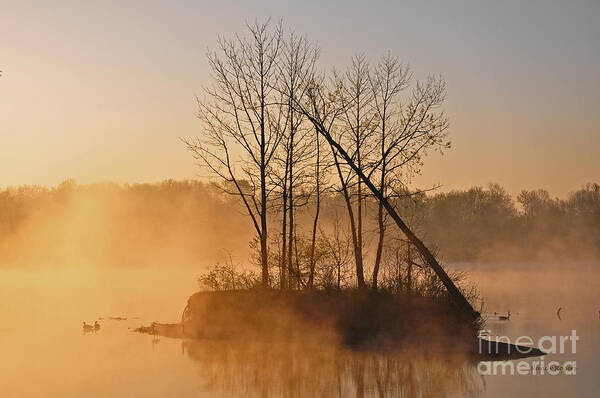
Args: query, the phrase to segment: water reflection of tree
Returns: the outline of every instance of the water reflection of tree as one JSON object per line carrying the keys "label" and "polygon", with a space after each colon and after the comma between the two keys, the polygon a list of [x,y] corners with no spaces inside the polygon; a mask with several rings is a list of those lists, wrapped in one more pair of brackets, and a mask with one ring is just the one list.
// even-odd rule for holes
{"label": "water reflection of tree", "polygon": [[417,357],[412,355],[385,355],[373,353],[351,351],[333,346],[249,343],[241,345],[223,341],[183,341],[182,348],[189,357],[201,365],[202,389],[214,396],[251,397],[435,397],[478,396],[484,387],[474,365],[465,358],[454,357],[434,358]]}

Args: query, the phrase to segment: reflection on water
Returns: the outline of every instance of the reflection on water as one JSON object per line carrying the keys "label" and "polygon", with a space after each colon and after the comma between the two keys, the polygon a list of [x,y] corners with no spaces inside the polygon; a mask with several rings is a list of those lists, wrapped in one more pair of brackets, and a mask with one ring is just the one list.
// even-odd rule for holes
{"label": "reflection on water", "polygon": [[292,344],[270,345],[262,343],[237,344],[215,341],[184,341],[181,346],[185,353],[199,365],[199,376],[202,380],[201,389],[211,396],[244,397],[430,397],[478,396],[482,389],[482,379],[477,374],[474,363],[460,358],[425,358],[357,352],[329,346]]}
{"label": "reflection on water", "polygon": [[[117,271],[79,270],[0,270],[0,396],[9,398],[36,397],[247,397],[438,397],[442,396],[505,397],[537,396],[552,397],[596,397],[600,387],[600,334],[598,273],[568,271],[561,273],[546,272],[540,279],[537,272],[514,272],[498,270],[473,274],[486,298],[487,311],[512,314],[510,322],[489,321],[487,327],[493,335],[507,335],[513,340],[524,334],[538,340],[543,335],[567,335],[575,328],[580,337],[576,354],[547,355],[545,361],[577,360],[576,376],[479,376],[475,363],[463,358],[424,358],[414,355],[387,355],[350,351],[329,346],[269,345],[254,343],[235,345],[222,341],[187,341],[133,333],[131,329],[153,321],[176,322],[187,298],[195,289],[196,269]],[[99,318],[101,328],[95,333],[82,333],[82,321],[92,324]],[[560,321],[555,314],[559,305],[563,307]],[[525,359],[531,364],[536,358]]]}

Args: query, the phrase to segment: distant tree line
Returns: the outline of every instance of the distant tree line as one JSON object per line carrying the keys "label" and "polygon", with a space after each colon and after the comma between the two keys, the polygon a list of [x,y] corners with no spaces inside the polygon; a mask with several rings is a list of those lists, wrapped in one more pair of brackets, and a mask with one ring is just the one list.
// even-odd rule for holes
{"label": "distant tree line", "polygon": [[[86,251],[109,250],[123,255],[112,260],[138,262],[145,258],[140,252],[149,252],[161,259],[154,251],[166,251],[171,257],[178,253],[187,262],[205,266],[221,259],[221,266],[239,262],[238,271],[248,269],[248,240],[256,248],[251,229],[238,197],[226,194],[216,185],[202,182],[168,180],[157,184],[101,184],[79,185],[70,180],[53,188],[38,186],[8,187],[0,191],[0,259],[4,265],[14,259],[14,246],[22,246],[22,252],[50,251],[68,241]],[[600,260],[600,185],[589,183],[562,199],[552,197],[546,190],[522,191],[513,198],[498,184],[442,193],[433,191],[410,194],[395,199],[397,207],[411,225],[436,252],[439,257],[448,262],[504,260],[518,261],[547,260]],[[354,284],[354,258],[351,233],[343,194],[331,188],[322,194],[319,224],[311,263],[313,225],[316,204],[311,200],[297,212],[292,261],[297,270],[298,262],[306,284],[312,266],[316,269],[312,283],[327,286]],[[400,263],[402,273],[408,274],[407,257],[419,257],[402,236],[391,232],[382,255],[382,272],[387,275],[399,270],[392,265]],[[364,214],[364,256],[372,265],[378,249],[378,204],[366,197]],[[269,244],[271,265],[275,270],[282,260],[281,237],[276,235]],[[273,208],[273,212],[281,214],[281,209]],[[273,228],[280,224],[273,220]]]}
{"label": "distant tree line", "polygon": [[225,195],[213,185],[197,181],[180,181],[168,180],[153,184],[126,184],[104,183],[81,185],[69,180],[55,187],[31,186],[8,187],[0,191],[0,266],[71,266],[146,267],[150,266],[171,267],[194,265],[198,267],[214,262],[224,256],[224,247],[237,254],[246,253],[251,234],[236,199]]}
{"label": "distant tree line", "polygon": [[487,188],[475,187],[465,191],[455,191],[435,194],[423,199],[423,227],[428,240],[436,243],[444,258],[454,261],[475,261],[479,259],[519,259],[523,260],[592,259],[600,259],[600,185],[590,182],[564,199],[553,198],[546,190],[523,190],[513,199],[503,188],[496,184],[490,184]]}

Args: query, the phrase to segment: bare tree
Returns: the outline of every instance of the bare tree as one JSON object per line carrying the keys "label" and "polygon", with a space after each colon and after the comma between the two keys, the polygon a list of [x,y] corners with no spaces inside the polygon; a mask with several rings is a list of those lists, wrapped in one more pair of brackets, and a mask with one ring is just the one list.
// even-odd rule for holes
{"label": "bare tree", "polygon": [[280,23],[271,29],[268,21],[264,23],[256,22],[248,26],[249,37],[237,35],[233,38],[218,38],[218,51],[208,52],[208,58],[214,84],[204,89],[205,98],[198,101],[198,116],[202,123],[202,137],[183,140],[203,168],[223,182],[224,189],[241,198],[250,217],[260,241],[262,285],[267,288],[269,281],[268,256],[268,201],[272,188],[268,183],[267,176],[271,171],[273,159],[287,124],[285,109],[280,106],[283,96],[276,88],[279,76],[278,63],[282,47],[282,29]]}
{"label": "bare tree", "polygon": [[[370,139],[376,124],[376,115],[373,111],[373,93],[369,86],[369,65],[364,55],[357,55],[352,58],[352,64],[344,74],[333,73],[338,91],[336,98],[339,107],[342,111],[337,125],[338,139],[345,147],[358,168],[365,170],[366,164],[365,160],[372,148],[369,147]],[[364,202],[363,183],[350,168],[344,167],[345,163],[340,163],[338,157],[334,156],[335,163],[341,187],[341,191],[345,199],[350,222],[353,242],[357,281],[359,287],[365,287],[363,248],[363,208]],[[356,214],[353,209],[351,196],[354,189],[356,193]]]}
{"label": "bare tree", "polygon": [[[445,99],[445,83],[440,77],[429,77],[424,83],[418,82],[411,94],[403,103],[398,96],[409,86],[410,76],[408,67],[402,64],[399,59],[388,54],[381,59],[370,74],[370,82],[377,114],[380,120],[375,136],[379,150],[372,153],[371,168],[366,177],[378,181],[378,189],[382,195],[388,199],[405,195],[407,190],[407,183],[412,174],[418,173],[422,162],[422,158],[428,149],[435,148],[441,149],[450,146],[445,140],[447,133],[448,121],[443,111],[439,111],[439,107]],[[385,215],[383,203],[378,202],[378,245],[372,277],[372,288],[377,288],[378,276],[384,244],[385,230]]]}
{"label": "bare tree", "polygon": [[[309,42],[305,37],[296,35],[292,31],[284,42],[279,67],[280,71],[279,88],[286,98],[286,102],[280,104],[287,110],[287,124],[286,133],[282,141],[282,147],[284,163],[283,192],[283,211],[282,232],[283,236],[282,249],[284,257],[282,261],[282,288],[286,288],[289,281],[289,287],[300,287],[302,280],[298,255],[294,267],[294,253],[297,252],[296,240],[295,209],[307,203],[306,195],[297,202],[296,193],[302,190],[307,183],[309,174],[308,169],[314,153],[314,147],[310,141],[314,131],[311,124],[306,122],[306,117],[293,106],[293,101],[304,98],[312,77],[319,52],[317,47]],[[286,273],[290,277],[287,282]],[[288,223],[286,226],[286,214]],[[285,237],[287,227],[287,239]],[[287,273],[285,268],[287,263]]]}
{"label": "bare tree", "polygon": [[[295,101],[296,106],[301,110],[314,125],[317,130],[326,140],[340,158],[354,171],[376,199],[383,204],[384,209],[419,252],[425,261],[432,269],[459,306],[464,307],[475,320],[479,315],[435,258],[431,252],[406,224],[399,215],[390,201],[373,183],[364,171],[358,167],[354,159],[332,134],[332,128],[337,117],[344,112],[343,107],[338,106],[340,91],[338,86],[326,93],[322,80],[316,79],[309,92],[309,101],[305,103]],[[436,94],[443,92],[444,85],[440,82],[436,83],[436,79],[429,79],[425,86],[419,84],[415,90],[416,98],[427,98],[427,95],[421,95],[426,87],[432,87],[431,97],[440,99],[444,97]],[[438,105],[439,101],[429,101],[431,107]],[[406,125],[411,126],[419,121],[411,122]],[[420,111],[414,115],[422,116]],[[430,117],[430,123],[435,123]],[[417,129],[415,135],[421,130]]]}
{"label": "bare tree", "polygon": [[[381,123],[378,127],[378,137],[380,141],[379,146],[381,159],[381,163],[379,167],[379,188],[385,197],[387,194],[387,170],[386,139],[397,126],[391,125],[395,110],[394,107],[396,98],[400,92],[406,88],[408,80],[408,69],[398,62],[398,60],[389,55],[382,58],[380,62],[374,67],[370,76],[370,84],[373,94],[376,111]],[[376,290],[378,282],[378,275],[382,256],[385,233],[385,217],[382,203],[378,203],[378,212],[377,216],[378,226],[378,241],[375,262],[372,277],[372,287]]]}
{"label": "bare tree", "polygon": [[[281,186],[283,207],[282,232],[283,245],[281,253],[280,281],[283,288],[292,281],[298,288],[304,285],[301,258],[310,258],[308,266],[310,286],[314,277],[314,257],[320,198],[320,142],[313,146],[310,137],[315,131],[330,147],[350,221],[358,287],[365,287],[363,255],[363,206],[366,195],[363,191],[365,186],[380,204],[378,216],[380,236],[377,264],[373,277],[373,286],[377,287],[377,276],[385,230],[383,209],[389,215],[459,304],[477,314],[432,254],[400,217],[392,201],[404,184],[405,175],[418,171],[427,148],[442,147],[448,120],[437,109],[445,97],[445,85],[443,79],[430,77],[424,83],[418,82],[406,104],[396,103],[396,96],[405,87],[408,73],[396,60],[390,57],[386,58],[371,72],[364,56],[354,57],[351,67],[343,75],[333,74],[334,90],[327,91],[324,76],[316,74],[315,65],[318,53],[305,39],[292,35],[284,42],[281,24],[270,30],[268,23],[248,25],[249,37],[236,36],[232,39],[218,39],[219,50],[208,54],[215,84],[205,89],[206,99],[198,101],[198,115],[203,123],[203,137],[184,140],[202,167],[221,180],[223,189],[240,197],[251,219],[260,242],[260,259],[263,287],[269,286],[268,225],[269,195]],[[303,242],[300,250],[294,211],[297,206],[298,193],[306,191],[304,187],[314,155],[313,149],[317,149],[316,172],[317,209],[314,217],[310,256]],[[272,177],[281,173],[278,158],[280,143],[283,150],[283,178]],[[356,214],[352,201],[356,196]]]}

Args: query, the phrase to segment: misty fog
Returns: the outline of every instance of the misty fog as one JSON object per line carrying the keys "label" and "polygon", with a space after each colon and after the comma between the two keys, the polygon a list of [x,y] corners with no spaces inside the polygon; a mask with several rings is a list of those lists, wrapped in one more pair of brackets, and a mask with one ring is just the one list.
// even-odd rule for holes
{"label": "misty fog", "polygon": [[[160,183],[123,185],[108,183],[78,185],[71,180],[54,187],[24,186],[7,188],[0,192],[0,266],[32,266],[59,267],[70,266],[137,267],[157,266],[169,268],[179,266],[194,266],[199,270],[232,257],[236,263],[252,268],[248,261],[254,231],[238,197],[226,194],[217,185],[191,181],[176,181],[168,180]],[[535,262],[559,259],[564,262],[599,260],[600,256],[600,190],[597,184],[589,184],[563,200],[553,198],[545,191],[524,191],[514,199],[496,184],[488,187],[445,193],[430,192],[399,199],[397,205],[401,213],[419,234],[436,249],[437,255],[446,262],[473,262],[492,263],[496,261]],[[342,234],[347,233],[345,220],[335,221],[343,212],[343,201],[333,192],[323,199],[321,233],[328,233],[337,221]],[[375,223],[369,220],[376,211],[374,202],[367,201],[365,256],[373,256],[375,243]],[[313,211],[310,204],[298,210],[299,225],[309,225]],[[309,232],[299,227],[299,235]]]}

